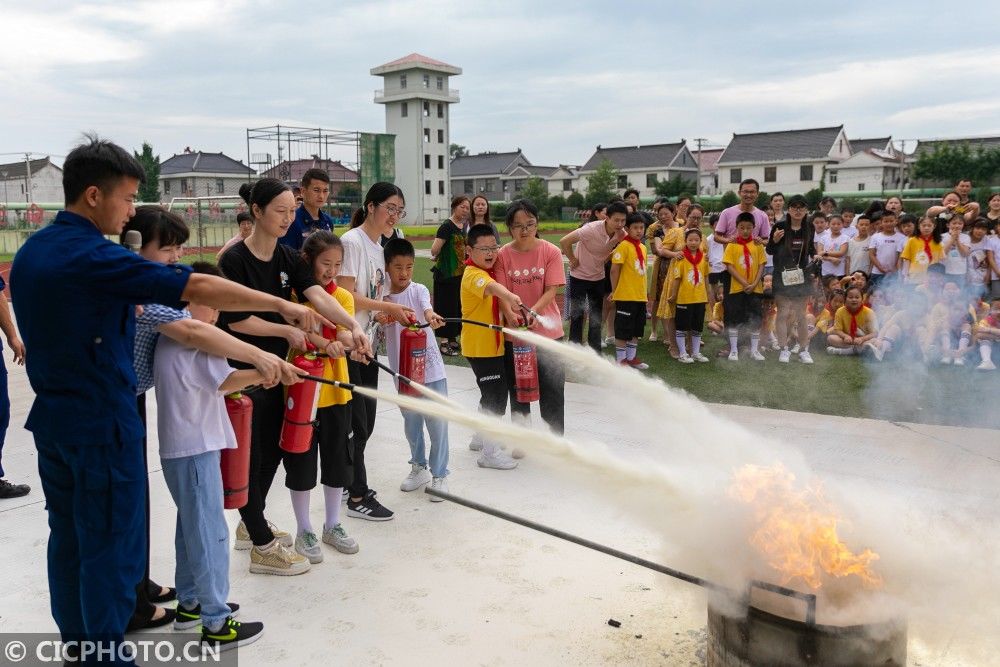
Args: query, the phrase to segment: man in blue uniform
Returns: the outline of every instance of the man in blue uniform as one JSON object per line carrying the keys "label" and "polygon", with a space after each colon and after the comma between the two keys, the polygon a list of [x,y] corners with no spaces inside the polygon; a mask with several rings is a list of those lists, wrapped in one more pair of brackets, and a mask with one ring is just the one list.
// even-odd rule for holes
{"label": "man in blue uniform", "polygon": [[[0,343],[0,499],[15,498],[27,495],[30,491],[30,486],[23,484],[13,483],[6,479],[2,461],[2,452],[9,423],[10,411],[6,365],[3,356],[3,345]],[[18,335],[11,318],[7,299],[4,291],[6,284],[0,276],[0,328],[3,332],[14,355],[14,363],[19,364],[24,364],[24,346]]]}
{"label": "man in blue uniform", "polygon": [[[106,239],[105,235],[117,236],[132,215],[139,184],[145,179],[142,167],[127,151],[112,143],[93,137],[67,155],[62,176],[67,206],[49,226],[32,235],[16,255],[10,277],[14,309],[25,345],[27,374],[36,396],[27,421],[38,451],[40,476],[49,516],[48,572],[52,614],[65,641],[88,640],[120,643],[135,603],[135,584],[142,577],[145,558],[145,475],[142,448],[143,431],[135,403],[136,379],[132,364],[136,304],[193,301],[223,310],[263,310],[279,312],[290,323],[312,331],[323,322],[309,309],[213,276],[191,274],[187,266],[152,263]],[[284,367],[276,367],[267,383],[294,382],[296,378]]]}
{"label": "man in blue uniform", "polygon": [[333,218],[321,209],[327,204],[330,191],[330,178],[326,171],[316,168],[311,168],[304,173],[301,182],[302,205],[297,208],[294,220],[285,235],[279,239],[279,243],[290,247],[296,250],[300,250],[305,238],[314,231],[321,230],[332,230],[334,223]]}

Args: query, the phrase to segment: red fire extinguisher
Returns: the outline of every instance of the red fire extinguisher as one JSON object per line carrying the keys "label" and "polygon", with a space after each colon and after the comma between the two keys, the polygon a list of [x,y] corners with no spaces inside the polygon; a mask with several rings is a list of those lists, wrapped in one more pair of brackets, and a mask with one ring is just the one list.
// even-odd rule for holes
{"label": "red fire extinguisher", "polygon": [[[285,414],[280,439],[280,447],[290,453],[303,453],[309,450],[312,443],[315,417],[320,385],[316,381],[304,380],[289,387],[287,393]],[[292,364],[313,376],[322,376],[324,363],[314,352],[315,347],[308,345],[310,349],[292,359]]]}
{"label": "red fire extinguisher", "polygon": [[535,346],[514,337],[513,344],[513,353],[516,394],[516,399],[522,403],[529,403],[540,399],[539,382],[536,351]]}
{"label": "red fire extinguisher", "polygon": [[226,408],[231,421],[236,438],[237,448],[223,450],[221,454],[221,466],[225,509],[238,509],[246,505],[248,498],[251,437],[252,405],[251,398],[239,392],[225,396]]}
{"label": "red fire extinguisher", "polygon": [[[424,330],[415,326],[402,328],[400,339],[398,367],[399,374],[420,384],[424,384],[425,376],[426,354],[426,334]],[[421,395],[406,382],[398,382],[398,389],[400,394],[415,396]]]}

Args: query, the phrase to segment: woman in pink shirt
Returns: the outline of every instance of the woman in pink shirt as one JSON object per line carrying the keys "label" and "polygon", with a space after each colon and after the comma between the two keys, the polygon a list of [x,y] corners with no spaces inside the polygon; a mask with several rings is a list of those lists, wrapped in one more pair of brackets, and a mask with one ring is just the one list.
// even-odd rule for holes
{"label": "woman in pink shirt", "polygon": [[[538,237],[538,210],[529,200],[519,200],[511,203],[507,210],[506,223],[513,240],[501,248],[494,267],[494,277],[499,283],[518,296],[539,318],[528,317],[529,328],[533,332],[558,341],[563,338],[562,319],[555,296],[557,289],[565,284],[562,254],[558,246]],[[564,428],[564,395],[565,371],[561,362],[542,350],[537,350],[541,416],[553,432],[562,435]],[[512,415],[519,415],[526,419],[530,419],[530,404],[517,402],[514,384],[511,380],[510,393]],[[504,345],[508,376],[514,378],[512,341],[508,338]]]}

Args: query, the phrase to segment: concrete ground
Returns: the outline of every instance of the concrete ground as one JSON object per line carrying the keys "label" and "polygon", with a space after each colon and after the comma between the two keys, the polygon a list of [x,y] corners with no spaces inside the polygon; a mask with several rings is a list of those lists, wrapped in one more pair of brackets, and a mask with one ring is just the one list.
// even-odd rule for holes
{"label": "concrete ground", "polygon": [[[301,577],[283,578],[248,574],[246,552],[231,553],[232,599],[243,604],[243,620],[264,620],[266,636],[240,653],[242,664],[305,665],[309,664],[502,665],[704,664],[706,600],[700,589],[641,568],[450,503],[430,503],[426,494],[399,492],[398,484],[408,471],[408,453],[398,409],[381,403],[376,428],[368,448],[370,478],[384,504],[397,512],[394,521],[379,523],[344,518],[345,527],[361,544],[360,554],[348,556],[327,550],[326,560]],[[743,407],[717,406],[718,412],[752,429],[792,440],[820,472],[897,485],[903,493],[928,489],[954,497],[992,516],[1000,488],[997,461],[990,453],[1000,439],[996,432],[829,417]],[[451,427],[451,492],[656,561],[664,539],[629,517],[627,510],[555,474],[529,456],[515,472],[479,470],[468,447],[468,429]],[[0,558],[4,571],[0,595],[0,632],[55,630],[49,613],[45,571],[47,527],[31,435],[22,428],[32,397],[23,368],[10,367],[12,419],[3,461],[11,479],[33,485],[32,493],[23,499],[0,501]],[[174,511],[155,453],[155,427],[151,434],[152,575],[160,583],[172,583]],[[599,416],[600,392],[585,384],[568,384],[567,392],[568,435],[595,436],[618,450],[651,444],[617,442],[610,421]],[[949,641],[930,649],[910,632],[910,665],[959,665],[964,644],[975,639],[949,628]],[[450,397],[471,408],[479,398],[470,370],[449,366]],[[292,531],[293,514],[279,474],[269,498],[269,519]],[[315,496],[314,525],[322,524],[321,494]],[[622,622],[618,629],[608,625],[609,618]],[[228,513],[232,525],[239,521],[235,511]]]}

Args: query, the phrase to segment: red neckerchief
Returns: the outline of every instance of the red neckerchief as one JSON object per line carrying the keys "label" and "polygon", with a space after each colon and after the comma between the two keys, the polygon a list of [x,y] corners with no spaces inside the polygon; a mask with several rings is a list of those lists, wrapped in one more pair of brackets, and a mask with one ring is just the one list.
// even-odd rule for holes
{"label": "red neckerchief", "polygon": [[847,312],[851,315],[850,328],[850,336],[853,338],[857,337],[857,332],[858,328],[857,317],[863,310],[864,306],[863,305],[856,311],[851,311],[848,307]]}
{"label": "red neckerchief", "polygon": [[[493,296],[492,309],[493,324],[500,325],[500,312],[499,299]],[[486,272],[489,276],[495,280],[495,276],[492,269],[484,269],[478,266],[470,259],[466,259],[464,263],[467,266],[473,266]],[[496,344],[499,346],[502,341],[501,333],[497,330],[494,330]]]}
{"label": "red neckerchief", "polygon": [[640,267],[644,272],[645,268],[645,257],[642,251],[642,244],[640,240],[637,240],[628,235],[627,234],[624,240],[632,244],[635,250],[638,260],[640,264]]}
{"label": "red neckerchief", "polygon": [[693,268],[693,283],[696,287],[700,282],[699,267],[704,255],[703,251],[699,248],[697,254],[692,255],[689,249],[685,246],[683,250],[683,255],[688,262],[692,264]]}
{"label": "red neckerchief", "polygon": [[931,245],[931,240],[934,235],[926,237],[922,236],[918,238],[923,241],[924,251],[930,264],[933,260],[933,255]]}
{"label": "red neckerchief", "polygon": [[749,244],[753,242],[752,236],[745,240],[737,237],[734,242],[743,246],[743,257],[747,281],[751,280],[751,271],[752,261],[751,254],[749,250]]}
{"label": "red neckerchief", "polygon": [[[322,331],[322,336],[328,340],[336,340],[336,331],[331,329],[323,324]],[[329,282],[329,283],[323,286],[326,293],[332,296],[334,294],[338,287],[334,279]]]}

